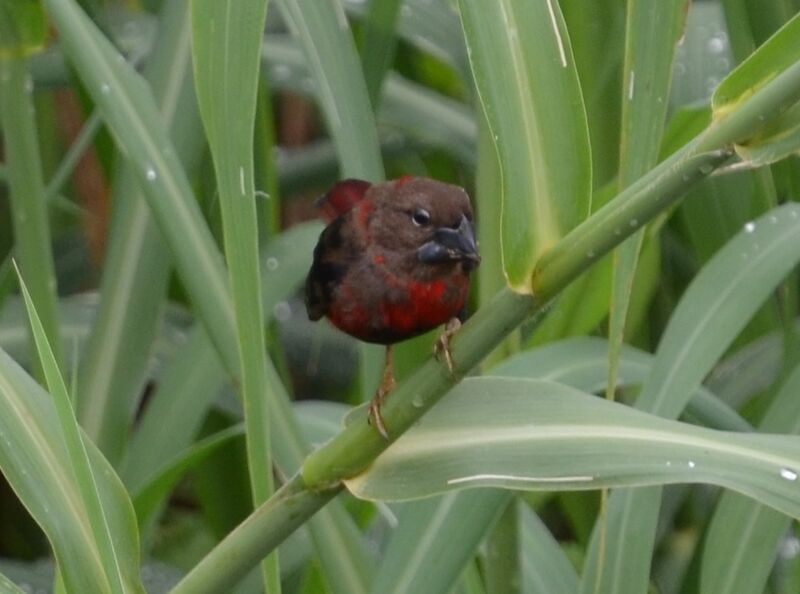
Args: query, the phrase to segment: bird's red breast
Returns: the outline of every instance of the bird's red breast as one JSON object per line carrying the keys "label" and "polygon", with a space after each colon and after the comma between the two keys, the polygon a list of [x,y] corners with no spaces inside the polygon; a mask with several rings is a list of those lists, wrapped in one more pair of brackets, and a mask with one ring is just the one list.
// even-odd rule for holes
{"label": "bird's red breast", "polygon": [[339,329],[363,341],[389,344],[413,337],[445,323],[462,312],[469,290],[469,274],[479,260],[472,230],[472,212],[467,195],[461,188],[433,180],[406,176],[394,182],[365,186],[348,179],[343,187],[335,187],[324,197],[324,204],[341,213],[333,219],[320,236],[306,286],[308,313],[313,320],[325,316]]}

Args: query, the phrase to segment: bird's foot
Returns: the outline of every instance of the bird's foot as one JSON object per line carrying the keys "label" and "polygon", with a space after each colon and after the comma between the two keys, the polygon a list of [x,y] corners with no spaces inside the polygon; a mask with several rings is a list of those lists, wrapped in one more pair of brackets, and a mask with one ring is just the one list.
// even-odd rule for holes
{"label": "bird's foot", "polygon": [[369,407],[368,419],[370,424],[374,426],[383,438],[388,440],[389,436],[384,423],[383,420],[380,409],[389,391],[384,391],[383,387],[381,387],[371,401]]}
{"label": "bird's foot", "polygon": [[446,324],[444,330],[437,340],[434,346],[434,354],[437,359],[441,361],[443,359],[452,377],[456,376],[454,364],[450,348],[450,342],[453,337],[461,327],[461,321],[455,317],[450,320]]}
{"label": "bird's foot", "polygon": [[386,358],[381,385],[379,387],[369,406],[368,420],[370,424],[374,425],[383,438],[388,440],[389,436],[382,418],[380,409],[387,395],[397,386],[393,375],[392,354],[391,345],[386,350]]}

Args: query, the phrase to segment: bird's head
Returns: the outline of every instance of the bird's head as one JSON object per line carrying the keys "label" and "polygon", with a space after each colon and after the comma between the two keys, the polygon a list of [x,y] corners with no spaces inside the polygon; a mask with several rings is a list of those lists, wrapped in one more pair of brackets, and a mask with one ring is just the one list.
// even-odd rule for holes
{"label": "bird's head", "polygon": [[480,261],[473,220],[473,211],[467,194],[463,188],[427,178],[405,177],[392,182],[373,186],[369,194],[374,210],[370,215],[369,234],[372,241],[391,252],[400,254],[434,271],[438,269],[450,269],[459,264],[466,273],[477,267]]}

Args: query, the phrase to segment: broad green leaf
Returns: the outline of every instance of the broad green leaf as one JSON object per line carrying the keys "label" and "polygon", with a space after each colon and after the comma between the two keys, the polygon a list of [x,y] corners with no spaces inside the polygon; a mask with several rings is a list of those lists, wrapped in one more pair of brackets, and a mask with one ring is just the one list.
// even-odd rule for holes
{"label": "broad green leaf", "polygon": [[412,499],[465,488],[493,486],[509,489],[536,490],[596,489],[607,486],[634,486],[688,482],[708,482],[741,492],[789,515],[800,515],[795,483],[800,462],[800,438],[792,436],[730,433],[702,428],[657,417],[547,381],[504,378],[467,378],[392,446],[383,452],[365,472],[346,481],[347,487],[358,497],[383,500]]}
{"label": "broad green leaf", "polygon": [[778,75],[800,60],[800,13],[787,23],[753,53],[722,81],[712,97],[713,116],[715,120],[722,118]]}
{"label": "broad green leaf", "polygon": [[586,116],[568,34],[557,2],[550,0],[523,1],[503,0],[496,5],[474,0],[461,0],[459,4],[478,94],[495,143],[502,176],[502,244],[504,269],[511,289],[530,294],[531,274],[538,257],[589,215],[591,194],[591,161]]}
{"label": "broad green leaf", "polygon": [[[586,392],[601,393],[605,391],[608,378],[608,343],[604,339],[588,337],[577,337],[552,343],[513,356],[489,371],[489,376],[533,378],[558,382]],[[687,413],[709,427],[728,430],[748,431],[752,428],[732,409],[701,386],[687,406]],[[654,356],[629,346],[623,345],[620,355],[617,388],[638,386],[650,375]]]}
{"label": "broad green leaf", "polygon": [[47,25],[40,0],[0,0],[0,60],[17,59],[39,50],[43,47],[47,34]]}
{"label": "broad green leaf", "polygon": [[[759,594],[763,592],[771,569],[775,562],[779,542],[791,524],[790,518],[758,503],[733,493],[725,493],[718,503],[704,540],[703,557],[701,573],[701,591],[719,594]],[[800,384],[800,368],[795,368],[776,396],[759,428],[763,433],[800,433],[800,400],[797,395]]]}
{"label": "broad green leaf", "polygon": [[106,479],[97,475],[91,464],[74,412],[68,391],[31,296],[18,269],[20,287],[26,306],[36,347],[49,391],[52,396],[62,434],[65,441],[71,469],[76,481],[82,505],[88,518],[95,547],[102,563],[104,574],[111,592],[120,593],[139,588],[138,565],[129,563],[137,559],[123,559],[114,539],[127,539],[131,546],[121,548],[134,548],[138,541],[136,532],[119,535],[112,534],[107,516],[113,513],[123,515],[130,512],[130,501],[125,493],[113,503],[118,510],[105,510],[97,484]]}
{"label": "broad green leaf", "polygon": [[754,312],[800,260],[800,207],[794,204],[786,204],[747,224],[700,272],[687,290],[671,319],[659,345],[653,370],[637,403],[636,407],[669,417],[679,414],[690,396]]}
{"label": "broad green leaf", "polygon": [[[669,418],[676,417],[712,367],[760,306],[800,259],[800,208],[791,204],[775,209],[757,221],[749,223],[699,273],[685,293],[661,339],[652,370],[636,403],[637,408]],[[654,488],[614,493],[609,500],[605,559],[632,559],[633,555],[625,544],[635,542],[645,552],[634,566],[639,570],[638,581],[646,583],[654,538],[662,490]],[[618,562],[598,567],[596,553],[589,557],[589,569],[584,576],[601,575],[604,586],[611,592],[629,583],[632,568]],[[596,552],[601,546],[599,528],[594,535],[592,546]],[[590,591],[595,581],[584,578],[583,587]],[[624,536],[618,532],[627,526]]]}
{"label": "broad green leaf", "polygon": [[398,526],[393,532],[383,556],[383,561],[371,587],[370,593],[414,594],[422,592],[429,594],[448,594],[477,549],[490,527],[509,500],[509,495],[501,490],[486,489],[470,492],[452,493],[439,497],[411,503],[401,508],[398,517]]}
{"label": "broad green leaf", "polygon": [[305,52],[319,100],[330,135],[336,144],[340,162],[342,178],[353,177],[375,182],[382,180],[384,176],[376,129],[360,64],[343,10],[338,0],[281,0],[279,4],[290,28]]}
{"label": "broad green leaf", "polygon": [[[68,449],[51,396],[42,390],[4,351],[0,352],[0,468],[15,492],[50,540],[65,583],[71,591],[80,592],[110,591],[98,548],[94,540],[89,513],[84,505],[80,487],[73,471]],[[139,548],[133,511],[124,488],[112,469],[88,439],[85,444],[97,486],[105,520],[114,539],[114,549],[120,564],[125,592],[143,592],[138,576]],[[43,488],[43,485],[58,485],[58,488]]]}
{"label": "broad green leaf", "polygon": [[521,546],[520,551],[523,586],[521,591],[525,594],[573,594],[578,591],[579,582],[576,571],[547,527],[532,510],[521,504],[519,517]]}

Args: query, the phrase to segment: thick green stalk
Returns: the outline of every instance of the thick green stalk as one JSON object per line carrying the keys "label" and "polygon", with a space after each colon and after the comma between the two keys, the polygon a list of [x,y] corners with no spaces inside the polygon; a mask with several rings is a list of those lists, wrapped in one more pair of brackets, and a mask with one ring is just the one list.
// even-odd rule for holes
{"label": "thick green stalk", "polygon": [[290,534],[327,503],[341,490],[341,486],[319,492],[310,491],[305,489],[299,474],[277,491],[271,499],[262,505],[220,543],[174,587],[170,594],[212,594],[231,591],[234,585]]}
{"label": "thick green stalk", "polygon": [[[173,590],[173,594],[198,593],[220,591],[221,585],[233,584],[266,553],[342,488],[342,480],[362,471],[403,432],[415,422],[457,382],[458,378],[474,367],[514,329],[533,314],[540,314],[555,296],[599,258],[676,201],[695,183],[729,158],[731,145],[756,132],[773,116],[800,100],[800,66],[800,62],[785,71],[720,120],[716,121],[701,135],[626,189],[607,205],[571,232],[539,261],[533,278],[534,295],[521,295],[504,288],[465,324],[451,345],[456,374],[450,375],[443,363],[430,359],[411,377],[397,388],[381,410],[391,438],[385,441],[367,422],[366,416],[352,423],[335,438],[307,458],[300,473],[226,538]],[[206,588],[213,579],[216,590]]]}

